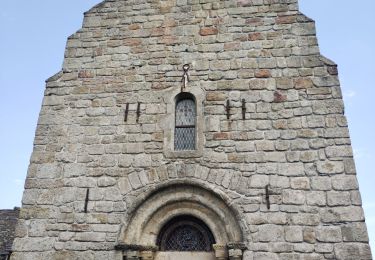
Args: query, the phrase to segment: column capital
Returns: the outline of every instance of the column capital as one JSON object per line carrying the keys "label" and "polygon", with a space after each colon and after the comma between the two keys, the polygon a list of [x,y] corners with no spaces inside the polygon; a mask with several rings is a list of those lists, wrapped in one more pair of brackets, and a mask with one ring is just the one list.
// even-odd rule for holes
{"label": "column capital", "polygon": [[227,246],[226,245],[218,244],[213,244],[213,248],[215,252],[215,255],[216,259],[221,260],[226,260],[228,255],[227,248]]}
{"label": "column capital", "polygon": [[230,249],[238,249],[243,250],[247,249],[247,248],[244,242],[229,242],[227,245],[229,250]]}
{"label": "column capital", "polygon": [[229,258],[231,260],[238,260],[242,259],[243,251],[239,249],[230,249],[228,250]]}
{"label": "column capital", "polygon": [[246,248],[246,245],[242,242],[231,242],[227,244],[228,248],[229,259],[232,260],[241,260],[243,255],[243,250],[247,249]]}
{"label": "column capital", "polygon": [[140,255],[139,251],[131,250],[127,250],[125,256],[126,254],[126,259],[129,260],[138,260],[140,259]]}
{"label": "column capital", "polygon": [[124,257],[125,255],[127,260],[137,260],[142,259],[149,260],[153,260],[155,252],[158,251],[158,247],[153,245],[146,245],[148,246],[143,245],[129,244],[120,243],[115,246],[115,250],[123,251],[124,255]]}
{"label": "column capital", "polygon": [[146,251],[141,251],[140,254],[142,260],[153,260],[155,255],[155,251],[148,250]]}

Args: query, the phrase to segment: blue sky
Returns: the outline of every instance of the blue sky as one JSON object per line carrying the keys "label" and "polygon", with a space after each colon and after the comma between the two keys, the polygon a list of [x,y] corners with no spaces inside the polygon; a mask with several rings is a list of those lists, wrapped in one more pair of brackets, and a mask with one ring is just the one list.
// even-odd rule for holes
{"label": "blue sky", "polygon": [[[44,81],[61,69],[66,38],[81,27],[83,12],[101,1],[98,0],[69,0],[57,1],[35,0],[2,0],[0,12],[0,123],[0,208],[12,208],[20,205],[24,182],[30,157],[36,124],[45,86]],[[373,251],[375,250],[375,177],[372,164],[375,160],[375,117],[374,113],[375,81],[375,23],[373,17],[375,6],[375,0],[357,0],[354,5],[352,1],[332,0],[300,0],[300,8],[302,12],[316,21],[319,42],[322,54],[336,62],[339,66],[340,77],[355,156],[360,187]]]}

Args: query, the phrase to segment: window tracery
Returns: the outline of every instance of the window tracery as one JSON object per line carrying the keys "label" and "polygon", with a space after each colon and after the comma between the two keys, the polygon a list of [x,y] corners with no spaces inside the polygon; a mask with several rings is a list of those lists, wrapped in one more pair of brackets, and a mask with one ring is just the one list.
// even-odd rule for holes
{"label": "window tracery", "polygon": [[167,223],[159,235],[158,242],[159,246],[162,251],[212,251],[212,246],[215,242],[214,238],[211,232],[207,226],[201,221],[193,217],[185,216],[183,217],[179,217]]}

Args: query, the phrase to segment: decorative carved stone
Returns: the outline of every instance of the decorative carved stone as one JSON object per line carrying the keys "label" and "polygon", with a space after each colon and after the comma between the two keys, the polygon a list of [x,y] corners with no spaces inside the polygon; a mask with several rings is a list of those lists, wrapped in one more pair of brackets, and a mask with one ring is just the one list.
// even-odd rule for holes
{"label": "decorative carved stone", "polygon": [[140,259],[140,255],[139,251],[127,251],[126,254],[126,259],[129,260],[140,260],[141,258]]}
{"label": "decorative carved stone", "polygon": [[153,251],[142,251],[140,254],[142,260],[153,260],[155,255],[155,252]]}
{"label": "decorative carved stone", "polygon": [[241,260],[243,255],[243,250],[247,249],[246,248],[245,244],[241,242],[232,242],[227,244],[228,248],[229,260]]}
{"label": "decorative carved stone", "polygon": [[115,250],[123,251],[126,258],[126,260],[134,260],[138,259],[147,260],[153,260],[154,258],[155,253],[158,249],[158,247],[156,246],[147,246],[131,244],[121,244],[121,243],[115,246]]}
{"label": "decorative carved stone", "polygon": [[[227,241],[235,241],[241,238],[241,229],[235,216],[231,210],[220,198],[196,186],[182,184],[178,181],[174,181],[171,185],[146,198],[141,195],[138,196],[141,206],[135,208],[133,217],[122,232],[120,232],[120,236],[118,240],[128,244],[136,243],[143,244],[151,244],[158,240],[158,236],[166,223],[171,220],[171,212],[176,212],[181,216],[192,216],[198,218],[206,224],[216,239],[215,241],[224,241],[220,244],[226,245]],[[180,174],[183,170],[188,171],[187,165],[179,165],[174,169],[170,165],[169,170],[176,170],[176,174]],[[224,218],[218,218],[218,215],[227,217]],[[138,238],[137,234],[142,234]],[[184,180],[185,183],[189,180]]]}
{"label": "decorative carved stone", "polygon": [[229,255],[229,259],[232,260],[241,260],[242,258],[243,253],[242,250],[238,249],[229,249],[228,251]]}
{"label": "decorative carved stone", "polygon": [[214,243],[213,248],[215,252],[215,255],[218,260],[226,260],[228,255],[227,251],[227,247],[225,245],[215,244]]}
{"label": "decorative carved stone", "polygon": [[227,244],[228,249],[238,249],[243,250],[247,249],[246,245],[244,244],[246,243],[240,242],[231,242]]}

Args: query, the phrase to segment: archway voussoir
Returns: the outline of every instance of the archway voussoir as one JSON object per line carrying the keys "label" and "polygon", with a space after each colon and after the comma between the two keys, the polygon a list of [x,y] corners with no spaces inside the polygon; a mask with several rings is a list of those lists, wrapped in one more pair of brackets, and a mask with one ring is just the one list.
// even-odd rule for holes
{"label": "archway voussoir", "polygon": [[235,208],[235,204],[231,204],[231,199],[227,196],[223,190],[217,188],[212,189],[210,183],[195,179],[184,178],[182,179],[174,179],[162,182],[156,185],[140,189],[137,193],[135,201],[128,209],[129,214],[124,222],[118,241],[122,243],[145,245],[155,245],[157,235],[165,223],[171,220],[171,218],[183,215],[189,215],[197,218],[204,222],[212,231],[216,239],[222,244],[233,242],[243,242],[243,238],[247,236],[248,229],[241,220],[243,219],[240,210]]}

